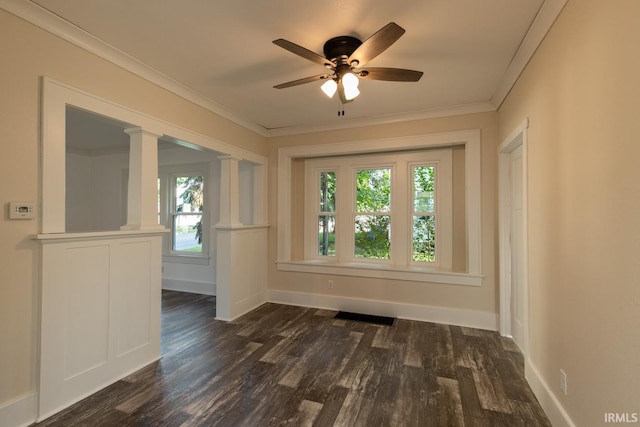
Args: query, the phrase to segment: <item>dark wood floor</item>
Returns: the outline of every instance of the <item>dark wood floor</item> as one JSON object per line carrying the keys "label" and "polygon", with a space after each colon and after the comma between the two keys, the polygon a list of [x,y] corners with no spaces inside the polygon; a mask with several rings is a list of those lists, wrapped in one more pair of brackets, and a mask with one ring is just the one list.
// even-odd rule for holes
{"label": "dark wood floor", "polygon": [[511,341],[492,332],[438,324],[400,320],[392,327],[332,319],[336,312],[272,304],[266,304],[231,323],[215,321],[215,298],[198,295],[165,291],[163,295],[162,334],[162,359],[69,408],[37,426],[353,426],[551,426],[524,378],[522,357]]}

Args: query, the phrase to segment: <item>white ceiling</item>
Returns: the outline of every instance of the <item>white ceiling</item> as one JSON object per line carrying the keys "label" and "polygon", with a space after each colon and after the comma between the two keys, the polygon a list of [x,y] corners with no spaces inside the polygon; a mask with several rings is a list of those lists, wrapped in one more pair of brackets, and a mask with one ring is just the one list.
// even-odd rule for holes
{"label": "white ceiling", "polygon": [[[548,4],[565,3],[561,0],[338,0],[274,0],[268,1],[216,0],[31,0],[32,5],[42,8],[78,28],[68,27],[87,35],[84,44],[91,43],[95,52],[113,48],[162,74],[163,81],[171,82],[236,121],[269,134],[344,127],[361,123],[377,123],[432,116],[494,110],[502,100],[561,9]],[[368,64],[373,67],[395,67],[424,71],[424,76],[417,84],[366,80],[360,83],[361,94],[355,101],[345,105],[345,117],[338,117],[339,102],[322,94],[319,82],[278,90],[273,85],[325,72],[322,66],[299,57],[273,44],[272,40],[284,38],[320,54],[325,40],[340,35],[350,35],[364,40],[392,20],[407,31],[396,43]],[[109,45],[100,47],[94,37]]]}

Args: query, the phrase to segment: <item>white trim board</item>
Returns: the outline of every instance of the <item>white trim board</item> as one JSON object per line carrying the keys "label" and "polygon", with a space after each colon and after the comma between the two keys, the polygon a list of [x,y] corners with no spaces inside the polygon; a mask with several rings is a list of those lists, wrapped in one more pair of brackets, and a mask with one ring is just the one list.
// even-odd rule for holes
{"label": "white trim board", "polygon": [[25,427],[33,424],[36,420],[37,393],[33,392],[16,399],[0,405],[0,427]]}
{"label": "white trim board", "polygon": [[497,314],[493,313],[470,310],[411,304],[377,300],[370,300],[355,298],[269,289],[267,293],[267,301],[281,304],[332,310],[339,310],[394,317],[403,319],[437,323],[496,331],[498,324]]}
{"label": "white trim board", "polygon": [[545,0],[539,10],[533,22],[529,28],[516,53],[512,59],[500,83],[491,99],[491,100],[498,110],[515,84],[551,28],[569,0]]}
{"label": "white trim board", "polygon": [[523,284],[525,298],[524,307],[524,346],[522,350],[526,357],[529,353],[529,337],[530,333],[529,310],[528,251],[528,133],[529,121],[527,117],[503,140],[498,149],[498,172],[499,236],[499,292],[500,314],[500,331],[503,336],[511,336],[511,282],[509,270],[511,263],[511,247],[510,240],[511,220],[509,211],[510,201],[510,155],[517,147],[522,146],[523,154],[522,187],[523,209],[523,216],[522,245],[524,250],[522,267],[523,271]]}
{"label": "white trim board", "polygon": [[216,294],[216,284],[212,282],[204,282],[180,279],[164,278],[162,280],[162,289],[164,290],[184,292],[215,296]]}
{"label": "white trim board", "polygon": [[42,77],[42,103],[41,126],[42,174],[41,233],[63,233],[65,229],[65,205],[58,202],[65,199],[65,128],[65,116],[68,105],[114,119],[146,130],[169,139],[210,150],[258,165],[263,165],[259,169],[262,184],[258,192],[265,192],[261,200],[262,206],[253,207],[261,212],[266,211],[267,189],[266,173],[268,162],[267,157],[172,124],[162,120],[46,77]]}
{"label": "white trim board", "polygon": [[527,359],[525,362],[525,377],[540,404],[552,425],[555,427],[576,427],[576,425],[572,420],[558,399],[544,380],[535,366]]}

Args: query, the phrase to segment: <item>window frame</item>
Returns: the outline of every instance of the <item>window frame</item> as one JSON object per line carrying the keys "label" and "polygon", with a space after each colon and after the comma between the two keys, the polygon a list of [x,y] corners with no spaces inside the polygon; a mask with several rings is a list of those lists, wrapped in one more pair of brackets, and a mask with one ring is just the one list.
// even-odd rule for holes
{"label": "window frame", "polygon": [[[160,183],[160,222],[169,231],[163,239],[163,261],[170,262],[205,264],[209,263],[209,202],[208,198],[209,172],[209,164],[197,164],[170,165],[159,167],[158,172]],[[173,249],[174,233],[173,221],[177,215],[202,215],[202,252],[195,252],[177,251]],[[203,212],[185,213],[176,213],[176,190],[175,186],[176,178],[183,176],[203,176]]]}
{"label": "window frame", "polygon": [[[337,195],[337,190],[334,196],[334,211],[323,211],[319,203],[320,187],[320,175],[323,173],[334,173],[337,186],[339,174],[337,170],[329,168],[330,169],[323,169],[317,170],[314,176],[316,180],[315,183],[315,189],[318,190],[315,194],[313,201],[305,205],[305,210],[313,205],[315,206],[315,210],[310,213],[309,221],[311,221],[311,217],[314,216],[318,220],[322,215],[323,217],[334,216],[335,228],[334,234],[336,234],[338,222],[337,217],[337,208],[338,204]],[[338,250],[336,246],[334,249],[336,253],[335,255],[322,255],[318,253],[320,245],[317,234],[315,238],[316,246],[315,254],[318,258],[330,260],[337,256]]]}
{"label": "window frame", "polygon": [[[348,262],[359,263],[386,264],[394,265],[394,250],[393,239],[391,235],[391,229],[398,226],[398,222],[395,218],[394,205],[394,191],[393,187],[396,181],[395,176],[396,170],[396,166],[394,162],[389,162],[385,155],[379,160],[387,160],[379,163],[375,158],[373,164],[362,160],[373,155],[361,155],[355,158],[359,163],[347,166],[350,170],[349,177],[349,190],[348,194],[350,201],[350,228],[351,232],[348,240],[349,256],[345,254],[345,258]],[[390,216],[390,254],[388,259],[380,259],[360,257],[356,257],[355,236],[354,226],[355,224],[355,217],[360,215],[381,216]],[[389,169],[391,191],[389,203],[389,211],[365,212],[361,212],[357,210],[357,172],[363,170],[382,170]],[[343,159],[348,161],[349,157]]]}
{"label": "window frame", "polygon": [[[401,268],[450,270],[452,263],[452,189],[453,172],[452,149],[442,148],[400,153],[378,153],[349,156],[314,158],[307,159],[305,165],[304,261],[329,263],[346,266]],[[389,169],[391,182],[390,210],[379,214],[389,215],[391,224],[390,255],[389,259],[379,259],[355,257],[355,216],[359,214],[356,207],[356,180],[357,170]],[[411,194],[413,187],[412,165],[436,165],[442,181],[441,190],[436,193],[436,205],[443,220],[436,223],[436,243],[437,261],[432,263],[416,262],[412,261],[412,230],[413,202]],[[317,225],[320,172],[336,171],[336,256],[318,256],[318,236]]]}
{"label": "window frame", "polygon": [[[460,131],[417,135],[404,137],[349,141],[336,143],[282,147],[278,149],[277,187],[283,190],[277,192],[277,250],[276,267],[280,271],[351,276],[355,277],[400,280],[470,286],[482,286],[484,277],[482,270],[482,182],[481,129],[473,129]],[[354,266],[325,263],[312,260],[301,260],[293,255],[293,205],[292,180],[295,160],[313,157],[396,151],[455,146],[464,147],[465,231],[466,270],[462,271],[431,270],[408,268],[365,268]]]}

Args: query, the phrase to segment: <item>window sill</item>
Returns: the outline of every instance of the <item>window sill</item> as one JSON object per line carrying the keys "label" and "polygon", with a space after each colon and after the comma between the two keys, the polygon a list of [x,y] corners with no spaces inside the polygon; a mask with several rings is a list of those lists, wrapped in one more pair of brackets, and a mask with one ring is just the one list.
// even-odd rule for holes
{"label": "window sill", "polygon": [[351,276],[373,278],[449,284],[471,286],[482,286],[483,275],[455,272],[431,268],[411,266],[398,266],[363,263],[329,263],[325,261],[313,260],[303,261],[277,261],[277,270],[284,271]]}
{"label": "window sill", "polygon": [[189,255],[163,254],[162,261],[166,263],[177,263],[199,265],[209,265],[210,261],[210,257],[206,256],[198,255]]}

